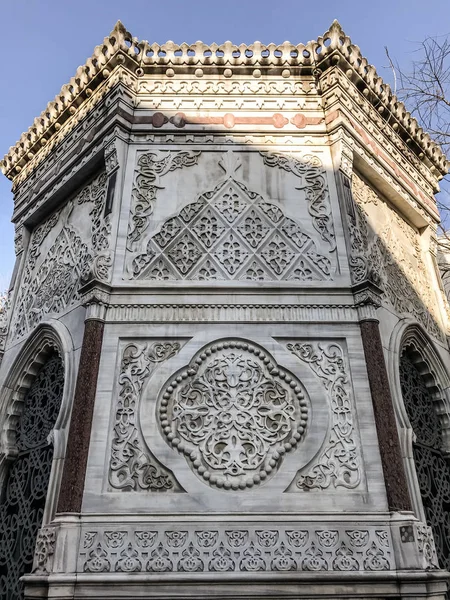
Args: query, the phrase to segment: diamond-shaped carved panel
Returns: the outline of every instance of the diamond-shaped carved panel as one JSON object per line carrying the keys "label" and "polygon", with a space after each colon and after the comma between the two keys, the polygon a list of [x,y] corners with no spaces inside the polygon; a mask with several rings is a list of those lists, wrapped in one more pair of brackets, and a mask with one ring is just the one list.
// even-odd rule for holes
{"label": "diamond-shaped carved panel", "polygon": [[319,253],[315,242],[310,233],[306,233],[300,223],[285,215],[282,209],[273,202],[267,202],[258,194],[248,189],[245,184],[228,175],[224,180],[218,182],[214,189],[203,193],[192,203],[183,207],[177,216],[169,218],[149,240],[147,247],[149,255],[157,249],[155,255],[146,257],[145,253],[139,255],[134,272],[135,276],[144,279],[172,279],[172,270],[177,273],[176,278],[202,281],[215,280],[262,281],[295,280],[301,281],[316,280],[328,280],[332,278],[332,261],[330,257]]}
{"label": "diamond-shaped carved panel", "polygon": [[202,251],[196,242],[189,233],[185,233],[182,237],[178,239],[174,245],[170,249],[167,254],[173,263],[183,275],[186,275],[197,262],[202,255]]}

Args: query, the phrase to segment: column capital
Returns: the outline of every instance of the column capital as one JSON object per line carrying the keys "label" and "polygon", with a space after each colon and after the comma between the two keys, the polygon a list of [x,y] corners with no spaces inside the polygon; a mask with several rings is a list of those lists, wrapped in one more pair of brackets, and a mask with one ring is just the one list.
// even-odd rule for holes
{"label": "column capital", "polygon": [[80,289],[82,305],[87,308],[86,312],[85,321],[91,320],[104,321],[106,317],[106,312],[110,302],[111,286],[95,279],[92,279]]}
{"label": "column capital", "polygon": [[351,287],[355,305],[357,308],[359,321],[373,321],[380,322],[376,315],[377,309],[381,306],[382,290],[375,282],[369,279],[367,279]]}

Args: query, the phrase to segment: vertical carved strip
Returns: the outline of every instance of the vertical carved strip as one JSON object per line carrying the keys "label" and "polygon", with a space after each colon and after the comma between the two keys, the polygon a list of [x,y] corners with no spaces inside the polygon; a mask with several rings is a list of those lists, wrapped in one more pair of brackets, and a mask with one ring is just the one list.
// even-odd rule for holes
{"label": "vertical carved strip", "polygon": [[88,320],[85,324],[85,328],[82,346],[77,380],[68,439],[67,447],[57,512],[80,512],[84,488],[94,406],[103,336],[104,323],[97,320]]}
{"label": "vertical carved strip", "polygon": [[287,343],[287,349],[309,366],[322,383],[328,396],[331,413],[331,429],[328,444],[317,460],[313,467],[306,473],[298,473],[294,479],[296,488],[304,490],[325,489],[331,485],[351,489],[357,488],[361,482],[361,462],[357,437],[353,422],[353,404],[350,380],[342,346],[336,343]]}
{"label": "vertical carved strip", "polygon": [[401,510],[408,511],[412,510],[406,478],[404,469],[394,411],[384,357],[378,321],[374,320],[365,320],[360,323],[362,340],[363,344],[368,376],[372,399],[382,465],[386,488],[388,502],[390,510]]}

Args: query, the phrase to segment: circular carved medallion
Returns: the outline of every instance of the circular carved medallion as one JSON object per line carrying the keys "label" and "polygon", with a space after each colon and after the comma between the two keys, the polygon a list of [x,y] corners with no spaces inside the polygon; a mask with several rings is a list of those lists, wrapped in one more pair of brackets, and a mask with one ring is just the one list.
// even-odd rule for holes
{"label": "circular carved medallion", "polygon": [[304,434],[308,417],[308,409],[301,384],[297,379],[278,365],[270,355],[251,342],[224,340],[208,346],[195,356],[188,366],[164,386],[159,403],[160,424],[167,442],[185,456],[194,472],[210,485],[225,489],[245,489],[259,484],[279,468],[285,453],[294,449]]}

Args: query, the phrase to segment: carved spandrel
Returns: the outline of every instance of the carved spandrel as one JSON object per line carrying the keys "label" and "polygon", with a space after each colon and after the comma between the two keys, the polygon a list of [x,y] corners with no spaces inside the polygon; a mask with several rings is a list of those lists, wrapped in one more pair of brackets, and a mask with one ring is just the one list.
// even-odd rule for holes
{"label": "carved spandrel", "polygon": [[132,201],[127,238],[127,249],[132,252],[137,250],[142,237],[149,225],[149,221],[153,212],[158,189],[162,189],[164,186],[161,181],[162,177],[170,172],[183,167],[196,165],[201,151],[188,151],[170,152],[158,154],[153,152],[142,154],[137,161],[137,171],[132,193]]}
{"label": "carved spandrel", "polygon": [[[112,261],[109,247],[111,227],[109,216],[104,217],[104,207],[106,195],[106,174],[102,173],[97,177],[62,208],[52,214],[32,232],[27,254],[20,292],[15,308],[12,331],[15,338],[19,337],[35,326],[47,315],[60,313],[79,300],[79,288],[83,281],[94,273],[99,280],[108,280]],[[84,217],[89,224],[89,230],[84,225]]]}
{"label": "carved spandrel", "polygon": [[167,491],[178,492],[182,491],[172,472],[161,464],[146,445],[141,434],[139,419],[139,409],[143,387],[159,364],[164,362],[177,354],[181,347],[181,342],[155,341],[147,344],[130,343],[123,349],[119,380],[119,387],[115,410],[115,419],[111,449],[111,453],[109,473],[109,483],[115,490],[162,492]]}
{"label": "carved spandrel", "polygon": [[342,347],[338,343],[300,342],[287,343],[287,349],[303,362],[307,364],[316,375],[325,389],[328,397],[331,415],[331,427],[329,437],[318,458],[314,460],[313,465],[306,473],[299,472],[287,491],[295,491],[295,488],[304,490],[325,489],[331,487],[353,489],[360,485],[362,478],[361,459],[358,440],[354,425],[352,396],[351,385],[347,366]]}
{"label": "carved spandrel", "polygon": [[320,235],[322,239],[328,243],[332,251],[336,245],[335,234],[332,216],[331,205],[325,171],[319,157],[309,154],[305,155],[300,159],[289,155],[285,155],[268,152],[261,152],[265,164],[272,167],[277,167],[293,174],[299,178],[299,185],[295,188],[304,192],[308,205],[308,211],[312,219],[313,225]]}

